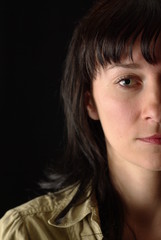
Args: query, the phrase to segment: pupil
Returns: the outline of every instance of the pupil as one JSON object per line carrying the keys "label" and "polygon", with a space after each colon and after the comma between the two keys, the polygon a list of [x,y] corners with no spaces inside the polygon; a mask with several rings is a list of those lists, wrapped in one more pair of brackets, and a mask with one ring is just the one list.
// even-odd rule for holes
{"label": "pupil", "polygon": [[125,84],[128,84],[126,85],[130,84],[130,79],[126,79],[128,80],[125,80]]}

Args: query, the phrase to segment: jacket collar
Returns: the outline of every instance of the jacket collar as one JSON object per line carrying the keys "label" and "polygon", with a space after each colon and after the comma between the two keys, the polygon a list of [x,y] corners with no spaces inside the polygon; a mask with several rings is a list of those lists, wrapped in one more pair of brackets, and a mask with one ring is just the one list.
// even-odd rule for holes
{"label": "jacket collar", "polygon": [[90,218],[99,224],[99,217],[97,203],[96,199],[94,195],[89,196],[90,192],[90,188],[85,197],[87,197],[85,201],[71,208],[63,218],[61,222],[62,223],[57,223],[56,220],[57,217],[61,212],[70,202],[76,193],[79,187],[79,185],[75,185],[70,187],[69,187],[64,190],[60,191],[55,194],[54,195],[54,203],[55,207],[53,216],[48,220],[48,223],[53,226],[60,228],[65,228],[70,227],[81,221],[83,219],[88,215],[90,215]]}

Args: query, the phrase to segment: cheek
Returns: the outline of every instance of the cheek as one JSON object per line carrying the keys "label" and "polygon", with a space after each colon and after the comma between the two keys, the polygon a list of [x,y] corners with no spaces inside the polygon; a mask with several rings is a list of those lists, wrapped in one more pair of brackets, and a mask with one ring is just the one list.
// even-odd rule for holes
{"label": "cheek", "polygon": [[137,116],[138,115],[136,107],[131,105],[130,101],[117,101],[117,99],[112,99],[108,98],[108,101],[103,101],[98,103],[98,111],[103,130],[107,138],[109,134],[117,134],[119,138],[120,137],[123,135],[134,126],[134,122],[136,122]]}

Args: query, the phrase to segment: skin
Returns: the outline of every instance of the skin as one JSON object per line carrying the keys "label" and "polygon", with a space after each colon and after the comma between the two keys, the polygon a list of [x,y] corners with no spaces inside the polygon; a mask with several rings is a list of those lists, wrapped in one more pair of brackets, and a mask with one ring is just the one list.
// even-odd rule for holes
{"label": "skin", "polygon": [[[100,120],[105,136],[109,166],[112,182],[119,193],[123,201],[125,210],[126,221],[134,231],[138,239],[144,239],[148,240],[161,239],[161,183],[161,140],[146,142],[143,139],[157,134],[161,134],[161,61],[160,57],[161,53],[159,41],[156,48],[157,64],[152,65],[145,61],[140,50],[140,44],[138,40],[133,47],[133,61],[128,57],[124,57],[120,64],[113,64],[109,65],[105,68],[100,68],[93,82],[93,89],[92,96],[88,93],[87,109],[90,117],[95,120]],[[129,232],[125,228],[125,238],[129,239]]]}

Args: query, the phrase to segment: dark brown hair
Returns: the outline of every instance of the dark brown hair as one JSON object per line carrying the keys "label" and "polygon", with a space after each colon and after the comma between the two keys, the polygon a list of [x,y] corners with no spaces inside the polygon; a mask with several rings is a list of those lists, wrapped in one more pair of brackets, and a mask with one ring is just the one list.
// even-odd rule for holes
{"label": "dark brown hair", "polygon": [[67,129],[66,133],[67,141],[66,155],[63,159],[63,169],[61,161],[60,167],[56,173],[54,171],[50,176],[50,182],[47,186],[53,190],[61,189],[77,182],[79,183],[79,190],[75,197],[68,207],[63,211],[61,216],[73,206],[76,202],[84,193],[90,184],[92,191],[95,191],[99,206],[102,230],[105,238],[109,239],[122,239],[122,234],[124,223],[123,213],[120,200],[111,183],[108,172],[108,162],[105,144],[104,135],[99,121],[91,120],[88,116],[84,100],[86,91],[91,91],[91,86],[96,72],[100,66],[104,67],[112,62],[120,62],[122,57],[125,52],[132,58],[132,52],[133,46],[137,38],[140,37],[140,46],[144,59],[151,64],[155,64],[155,45],[161,30],[161,0],[103,0],[101,1],[96,1],[85,17],[82,18],[75,29],[69,48],[65,64],[64,76],[62,80],[61,91],[64,107],[64,111]]}

